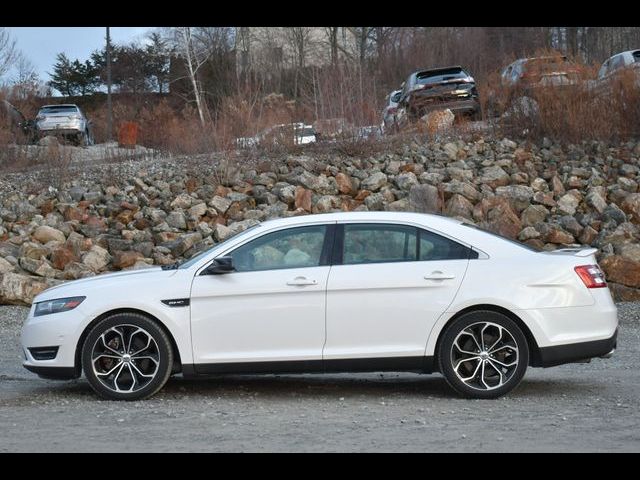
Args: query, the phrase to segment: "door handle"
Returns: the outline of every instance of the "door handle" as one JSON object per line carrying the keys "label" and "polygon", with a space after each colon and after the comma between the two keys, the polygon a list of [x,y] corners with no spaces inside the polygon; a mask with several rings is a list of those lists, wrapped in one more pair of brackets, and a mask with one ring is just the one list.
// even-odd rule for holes
{"label": "door handle", "polygon": [[456,275],[447,275],[440,271],[435,271],[430,274],[424,276],[424,279],[429,280],[443,280],[454,279]]}
{"label": "door handle", "polygon": [[297,277],[292,280],[288,281],[286,284],[290,286],[303,286],[316,285],[318,281],[314,280],[308,279],[305,277]]}

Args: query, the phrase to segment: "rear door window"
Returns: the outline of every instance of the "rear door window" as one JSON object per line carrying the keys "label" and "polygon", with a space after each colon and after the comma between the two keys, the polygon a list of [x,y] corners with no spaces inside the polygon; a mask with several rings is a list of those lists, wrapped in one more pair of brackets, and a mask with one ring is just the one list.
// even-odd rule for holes
{"label": "rear door window", "polygon": [[344,231],[342,253],[343,264],[347,265],[373,263],[379,263],[468,259],[472,257],[474,252],[466,246],[442,236],[429,231],[410,226],[390,224],[345,224]]}

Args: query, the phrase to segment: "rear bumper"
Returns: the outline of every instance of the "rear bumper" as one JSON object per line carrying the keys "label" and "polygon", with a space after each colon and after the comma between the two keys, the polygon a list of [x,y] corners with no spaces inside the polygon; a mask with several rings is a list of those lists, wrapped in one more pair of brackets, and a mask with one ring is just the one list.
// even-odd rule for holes
{"label": "rear bumper", "polygon": [[617,337],[618,329],[610,338],[600,340],[544,347],[539,348],[540,358],[540,364],[534,366],[548,367],[584,360],[596,357],[603,357],[609,355],[617,347]]}
{"label": "rear bumper", "polygon": [[84,132],[78,128],[42,128],[37,131],[41,137],[49,135],[66,135],[64,136],[73,135],[79,135]]}
{"label": "rear bumper", "polygon": [[449,109],[455,113],[474,113],[480,111],[480,104],[476,98],[471,97],[456,99],[449,99],[445,100],[427,96],[415,95],[410,101],[411,106],[419,111],[423,114],[436,110]]}

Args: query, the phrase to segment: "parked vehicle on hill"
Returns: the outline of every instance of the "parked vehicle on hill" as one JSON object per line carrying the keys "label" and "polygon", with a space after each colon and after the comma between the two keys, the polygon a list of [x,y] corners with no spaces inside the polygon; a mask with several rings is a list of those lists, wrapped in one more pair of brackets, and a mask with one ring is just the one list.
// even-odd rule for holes
{"label": "parked vehicle on hill", "polygon": [[21,333],[25,368],[45,378],[72,379],[84,373],[91,387],[103,398],[129,400],[147,398],[160,390],[172,374],[194,377],[212,374],[393,371],[440,372],[455,391],[473,398],[494,398],[509,392],[520,383],[528,366],[547,367],[614,353],[618,324],[616,307],[591,249],[538,250],[495,235],[458,220],[433,215],[399,212],[345,212],[289,217],[260,223],[180,264],[101,275],[65,283],[37,294]]}
{"label": "parked vehicle on hill", "polygon": [[51,135],[70,139],[83,146],[94,144],[92,125],[91,121],[87,119],[79,107],[74,104],[61,104],[59,105],[46,105],[41,107],[36,117],[36,126],[40,137]]}
{"label": "parked vehicle on hill", "polygon": [[597,80],[593,84],[593,91],[599,95],[610,95],[615,91],[616,86],[620,86],[627,81],[636,88],[640,88],[640,50],[629,50],[612,56],[603,63],[598,72]]}
{"label": "parked vehicle on hill", "polygon": [[397,110],[398,106],[398,101],[400,100],[402,93],[402,89],[392,91],[386,98],[385,101],[385,107],[383,111],[383,118],[381,128],[384,133],[391,133],[397,130],[396,117]]}
{"label": "parked vehicle on hill", "polygon": [[301,122],[286,124],[280,124],[272,126],[252,137],[243,137],[235,139],[237,148],[248,148],[260,146],[281,145],[307,145],[316,142],[316,134],[313,126],[305,124]]}
{"label": "parked vehicle on hill", "polygon": [[562,55],[552,56],[545,56],[519,59],[513,62],[503,69],[501,74],[501,78],[503,85],[511,87],[517,87],[523,90],[539,87],[555,87],[570,86],[578,84],[580,80],[579,71],[578,67],[568,60],[566,56]]}
{"label": "parked vehicle on hill", "polygon": [[561,54],[517,59],[507,66],[500,72],[500,86],[486,93],[486,112],[489,117],[498,117],[506,113],[511,114],[524,111],[537,112],[537,103],[539,95],[545,93],[553,95],[561,95],[569,89],[573,90],[589,85],[582,80],[579,67],[569,60],[567,56]]}
{"label": "parked vehicle on hill", "polygon": [[478,93],[474,78],[460,66],[448,67],[416,71],[409,76],[405,82],[398,104],[398,110],[396,114],[396,119],[402,127],[408,122],[415,121],[431,111],[449,109],[456,115],[464,115],[469,116],[474,120],[480,120],[482,116]]}

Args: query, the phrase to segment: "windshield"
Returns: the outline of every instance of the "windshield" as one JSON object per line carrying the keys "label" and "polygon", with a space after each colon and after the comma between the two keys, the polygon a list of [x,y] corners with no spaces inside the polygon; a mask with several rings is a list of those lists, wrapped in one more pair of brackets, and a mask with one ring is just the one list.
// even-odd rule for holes
{"label": "windshield", "polygon": [[260,226],[260,224],[256,224],[244,230],[215,245],[208,249],[204,250],[178,266],[179,269],[185,269],[190,267],[197,263],[204,258],[218,249],[222,249],[232,241],[230,240],[234,240],[238,237],[236,236],[246,233],[255,229]]}
{"label": "windshield", "polygon": [[74,106],[67,106],[64,105],[60,106],[49,106],[41,108],[39,114],[65,113],[78,113],[78,108]]}
{"label": "windshield", "polygon": [[468,75],[460,68],[453,68],[449,69],[443,69],[431,71],[425,71],[421,72],[416,75],[416,84],[427,84],[437,83],[449,80],[467,78]]}

